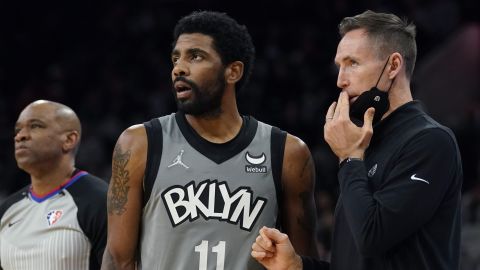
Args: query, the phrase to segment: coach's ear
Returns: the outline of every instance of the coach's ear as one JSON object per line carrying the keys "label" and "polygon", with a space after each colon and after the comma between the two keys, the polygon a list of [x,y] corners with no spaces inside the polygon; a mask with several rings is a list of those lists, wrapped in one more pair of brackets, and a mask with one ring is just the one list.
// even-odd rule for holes
{"label": "coach's ear", "polygon": [[401,54],[397,52],[394,52],[390,57],[390,61],[389,59],[390,65],[388,68],[386,73],[387,73],[390,80],[393,80],[404,66],[404,60]]}
{"label": "coach's ear", "polygon": [[225,70],[225,79],[226,83],[231,84],[235,84],[242,78],[244,69],[244,65],[243,62],[239,61],[234,61],[227,66]]}

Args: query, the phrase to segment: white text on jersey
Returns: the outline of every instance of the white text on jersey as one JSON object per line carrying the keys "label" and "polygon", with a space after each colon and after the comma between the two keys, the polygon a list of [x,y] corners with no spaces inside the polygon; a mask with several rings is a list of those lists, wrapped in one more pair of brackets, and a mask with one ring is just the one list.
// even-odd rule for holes
{"label": "white text on jersey", "polygon": [[193,181],[184,186],[175,185],[169,188],[162,193],[162,197],[172,224],[175,227],[181,224],[187,220],[192,221],[196,220],[200,215],[207,219],[215,219],[227,222],[233,224],[240,224],[241,229],[250,231],[259,217],[268,199],[258,197],[253,203],[253,193],[249,187],[241,187],[231,193],[226,182],[219,182],[215,180],[206,180],[199,183],[197,188]]}

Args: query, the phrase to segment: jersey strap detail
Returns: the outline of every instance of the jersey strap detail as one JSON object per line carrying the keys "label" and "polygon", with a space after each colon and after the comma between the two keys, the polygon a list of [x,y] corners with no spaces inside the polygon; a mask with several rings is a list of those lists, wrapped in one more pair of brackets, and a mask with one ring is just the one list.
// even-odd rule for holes
{"label": "jersey strap detail", "polygon": [[272,167],[272,171],[275,187],[277,198],[278,207],[279,211],[278,210],[277,228],[281,228],[280,227],[282,220],[282,215],[281,217],[282,209],[282,202],[283,188],[281,179],[282,177],[283,159],[287,133],[284,131],[276,127],[272,127],[271,136],[271,145]]}
{"label": "jersey strap detail", "polygon": [[191,146],[209,159],[218,164],[220,164],[228,160],[242,151],[251,143],[255,136],[257,130],[258,124],[257,120],[249,116],[243,116],[243,123],[241,128],[237,135],[231,140],[225,143],[213,143],[206,140],[199,135],[189,124],[186,119],[185,114],[181,112],[176,112],[175,118],[179,128],[185,138]]}
{"label": "jersey strap detail", "polygon": [[144,181],[144,185],[143,208],[148,201],[150,197],[153,186],[156,178],[162,155],[163,145],[163,140],[162,127],[160,122],[158,118],[155,118],[144,124],[146,131],[148,143],[147,157],[146,164]]}

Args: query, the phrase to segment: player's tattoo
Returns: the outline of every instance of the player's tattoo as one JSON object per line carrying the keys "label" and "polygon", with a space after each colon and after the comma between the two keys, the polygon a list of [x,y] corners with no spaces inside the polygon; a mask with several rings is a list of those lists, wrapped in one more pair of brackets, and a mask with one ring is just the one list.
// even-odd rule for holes
{"label": "player's tattoo", "polygon": [[121,147],[118,143],[114,148],[112,163],[112,176],[109,191],[108,193],[107,208],[109,214],[114,214],[121,215],[126,211],[125,205],[128,199],[127,195],[130,187],[128,183],[130,179],[128,170],[126,170],[126,166],[130,160],[131,150],[123,151]]}

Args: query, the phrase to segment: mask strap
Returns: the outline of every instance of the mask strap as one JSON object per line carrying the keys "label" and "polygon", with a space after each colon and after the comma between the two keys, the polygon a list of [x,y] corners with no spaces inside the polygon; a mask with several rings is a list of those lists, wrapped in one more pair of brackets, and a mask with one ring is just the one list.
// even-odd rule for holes
{"label": "mask strap", "polygon": [[393,83],[396,77],[394,77],[394,79],[392,79],[391,83],[387,91],[387,94],[389,92],[392,87]]}
{"label": "mask strap", "polygon": [[[384,69],[385,71],[386,66],[388,63],[390,56],[389,56],[385,64],[379,77],[375,86],[376,87],[377,87],[382,75],[383,75]],[[391,83],[389,90],[390,90],[390,89],[392,85]]]}

